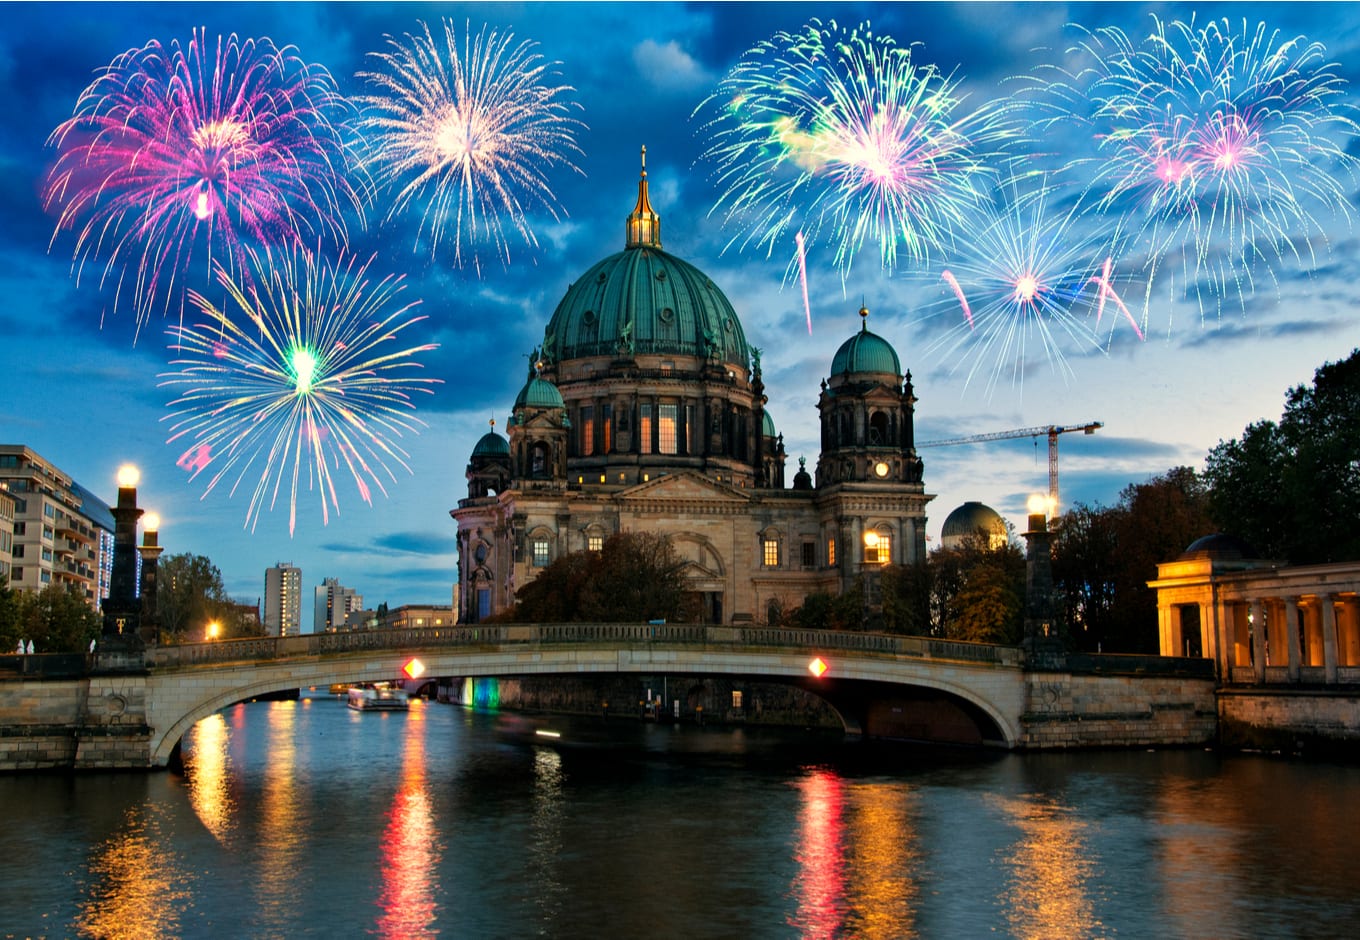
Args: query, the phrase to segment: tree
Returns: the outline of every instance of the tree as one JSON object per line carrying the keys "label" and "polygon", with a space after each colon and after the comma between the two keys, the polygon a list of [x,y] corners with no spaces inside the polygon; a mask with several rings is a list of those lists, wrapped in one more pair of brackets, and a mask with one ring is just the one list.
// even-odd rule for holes
{"label": "tree", "polygon": [[1145,482],[1126,486],[1114,508],[1092,508],[1080,505],[1054,522],[1053,572],[1064,632],[1078,649],[1109,652],[1149,653],[1158,651],[1156,594],[1146,584],[1157,576],[1157,564],[1176,558],[1192,541],[1214,530],[1205,483],[1190,467],[1177,467]]}
{"label": "tree", "polygon": [[234,602],[227,596],[219,569],[205,556],[182,553],[163,557],[158,566],[157,615],[161,632],[166,642],[179,642],[187,639],[198,640],[209,623],[216,622],[222,627],[219,636],[225,638],[243,635],[249,631]]}
{"label": "tree", "polygon": [[1300,385],[1288,391],[1280,423],[1264,421],[1248,426],[1240,440],[1221,442],[1209,454],[1204,473],[1210,484],[1212,513],[1220,528],[1248,540],[1263,556],[1303,564],[1360,559],[1360,348],[1343,361],[1325,364],[1315,371],[1313,385]]}
{"label": "tree", "polygon": [[680,616],[684,602],[683,560],[675,552],[669,537],[650,532],[620,532],[606,539],[599,553],[587,551],[565,554],[541,570],[535,579],[517,592],[513,619],[520,622],[590,621],[605,622],[635,622],[660,619],[673,620]]}
{"label": "tree", "polygon": [[102,617],[89,606],[83,590],[72,585],[50,584],[40,592],[21,594],[19,614],[21,634],[34,643],[36,651],[46,653],[64,653],[87,652],[91,641],[101,635]]}
{"label": "tree", "polygon": [[1018,546],[1010,542],[994,550],[985,533],[966,536],[958,547],[940,547],[930,553],[930,612],[933,635],[976,642],[1015,643],[1020,639],[1024,611],[1025,559]]}
{"label": "tree", "polygon": [[15,651],[22,636],[20,629],[20,610],[21,596],[19,592],[9,586],[7,577],[0,575],[0,654]]}

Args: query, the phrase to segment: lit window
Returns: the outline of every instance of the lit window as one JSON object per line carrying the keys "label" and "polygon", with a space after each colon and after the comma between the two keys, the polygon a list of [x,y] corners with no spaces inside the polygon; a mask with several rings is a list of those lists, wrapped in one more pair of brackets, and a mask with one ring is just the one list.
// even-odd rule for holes
{"label": "lit window", "polygon": [[732,709],[742,709],[743,696],[743,692],[740,690],[732,690]]}
{"label": "lit window", "polygon": [[871,530],[864,535],[864,560],[866,564],[888,564],[891,558],[891,539],[890,535]]}
{"label": "lit window", "polygon": [[612,448],[612,405],[608,404],[604,404],[601,408],[601,427],[602,441],[601,452],[606,454],[611,452]]}
{"label": "lit window", "polygon": [[547,539],[539,538],[532,541],[532,563],[534,567],[545,567],[549,562],[549,542]]}
{"label": "lit window", "polygon": [[584,457],[594,454],[594,406],[586,406],[581,409],[581,453]]}
{"label": "lit window", "polygon": [[588,537],[588,550],[594,552],[598,552],[602,551],[603,543],[603,537],[598,535],[592,535]]}
{"label": "lit window", "polygon": [[658,405],[659,447],[659,452],[665,454],[675,454],[677,450],[677,438],[678,406],[673,404]]}
{"label": "lit window", "polygon": [[766,567],[777,567],[779,563],[779,545],[777,539],[767,539],[763,540],[763,565]]}
{"label": "lit window", "polygon": [[652,405],[643,403],[639,408],[640,416],[638,432],[639,436],[638,445],[638,452],[648,454],[652,452]]}
{"label": "lit window", "polygon": [[836,543],[834,538],[829,538],[827,543],[828,555],[828,566],[833,567],[836,565]]}

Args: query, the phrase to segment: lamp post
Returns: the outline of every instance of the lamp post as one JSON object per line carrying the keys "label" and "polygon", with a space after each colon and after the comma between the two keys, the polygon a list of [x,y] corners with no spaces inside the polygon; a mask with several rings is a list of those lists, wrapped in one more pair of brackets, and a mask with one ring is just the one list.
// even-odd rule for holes
{"label": "lamp post", "polygon": [[143,511],[136,506],[139,472],[135,466],[125,465],[117,472],[118,492],[117,504],[112,510],[115,522],[113,557],[109,594],[102,603],[103,622],[99,647],[103,650],[137,651],[145,647],[139,634],[140,604],[137,593],[136,529]]}
{"label": "lamp post", "polygon": [[1058,631],[1053,600],[1054,591],[1051,561],[1051,536],[1047,524],[1047,512],[1051,507],[1048,497],[1036,494],[1028,500],[1028,527],[1024,535],[1027,545],[1026,584],[1023,648],[1032,656],[1060,657],[1063,651],[1063,643]]}
{"label": "lamp post", "polygon": [[141,560],[141,576],[140,635],[147,645],[156,645],[159,635],[159,624],[157,603],[158,559],[163,550],[158,541],[160,519],[157,514],[148,512],[143,516],[143,542],[138,550]]}

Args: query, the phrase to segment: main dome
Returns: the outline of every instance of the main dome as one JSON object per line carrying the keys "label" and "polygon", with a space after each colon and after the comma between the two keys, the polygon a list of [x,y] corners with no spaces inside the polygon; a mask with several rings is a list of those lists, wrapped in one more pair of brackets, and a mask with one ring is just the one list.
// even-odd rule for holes
{"label": "main dome", "polygon": [[551,363],[594,356],[671,355],[689,356],[748,367],[750,351],[740,322],[730,301],[700,269],[661,249],[659,218],[649,205],[645,162],[636,206],[627,219],[626,249],[597,262],[570,286],[546,326],[542,354]]}

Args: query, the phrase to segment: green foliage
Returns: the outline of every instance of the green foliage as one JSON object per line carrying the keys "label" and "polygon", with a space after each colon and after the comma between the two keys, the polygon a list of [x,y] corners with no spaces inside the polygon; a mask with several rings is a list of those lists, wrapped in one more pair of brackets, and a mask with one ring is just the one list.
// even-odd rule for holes
{"label": "green foliage", "polygon": [[219,638],[226,639],[259,634],[263,632],[226,593],[219,569],[205,556],[183,553],[163,557],[159,561],[157,572],[157,613],[162,642],[197,642],[203,640],[208,623],[219,623]]}
{"label": "green foliage", "polygon": [[576,552],[561,556],[540,571],[535,579],[517,592],[513,620],[521,622],[637,622],[658,619],[677,620],[684,608],[683,560],[676,555],[669,537],[649,532],[621,532],[606,539],[600,552]]}
{"label": "green foliage", "polygon": [[967,536],[959,547],[941,547],[930,553],[927,562],[929,569],[929,600],[931,635],[967,641],[1012,644],[1019,642],[1023,626],[1025,579],[1025,558],[1017,545],[1010,543],[996,549],[989,548],[986,536]]}
{"label": "green foliage", "polygon": [[1158,647],[1156,594],[1146,583],[1156,578],[1158,564],[1178,557],[1191,542],[1213,530],[1205,481],[1190,467],[1177,467],[1144,483],[1127,485],[1114,508],[1077,506],[1053,522],[1053,581],[1062,603],[1060,613],[1063,631],[1076,648],[1092,652],[1155,653]]}
{"label": "green foliage", "polygon": [[19,630],[22,637],[33,642],[36,653],[82,653],[88,651],[90,642],[99,636],[102,624],[102,617],[88,605],[83,590],[71,585],[51,584],[38,593],[19,593],[18,614]]}
{"label": "green foliage", "polygon": [[839,595],[834,595],[828,592],[812,592],[805,597],[801,606],[790,612],[787,619],[790,625],[803,629],[820,629],[855,632],[866,630],[866,624],[863,579],[857,579],[849,590]]}
{"label": "green foliage", "polygon": [[886,566],[880,575],[883,624],[885,632],[904,635],[932,635],[931,601],[934,570],[927,559],[914,564]]}
{"label": "green foliage", "polygon": [[0,654],[15,651],[18,643],[22,637],[20,630],[20,593],[9,586],[7,577],[0,577]]}
{"label": "green foliage", "polygon": [[1300,385],[1287,392],[1284,412],[1278,424],[1264,420],[1246,428],[1241,439],[1220,443],[1207,456],[1205,475],[1212,488],[1212,513],[1221,530],[1243,537],[1264,556],[1301,564],[1360,560],[1360,352],[1357,348],[1345,360],[1325,364],[1315,372],[1313,385]]}

